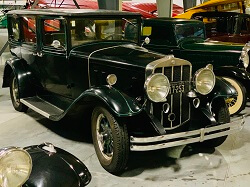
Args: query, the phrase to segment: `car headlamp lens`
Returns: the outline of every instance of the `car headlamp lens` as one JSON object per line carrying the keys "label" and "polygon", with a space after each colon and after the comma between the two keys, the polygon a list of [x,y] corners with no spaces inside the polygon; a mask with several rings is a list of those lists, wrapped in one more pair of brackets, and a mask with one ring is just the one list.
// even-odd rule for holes
{"label": "car headlamp lens", "polygon": [[195,74],[194,78],[196,90],[199,93],[203,95],[209,94],[213,89],[215,84],[215,76],[212,70],[208,68],[204,68],[199,70],[198,70]]}
{"label": "car headlamp lens", "polygon": [[0,149],[0,186],[6,187],[11,186],[22,186],[28,179],[30,175],[32,168],[32,161],[30,155],[24,150],[20,148],[12,147],[10,148]]}
{"label": "car headlamp lens", "polygon": [[247,68],[249,65],[249,59],[248,50],[244,48],[246,47],[244,47],[240,57],[240,59],[243,63],[244,68]]}
{"label": "car headlamp lens", "polygon": [[150,100],[154,102],[162,102],[166,101],[166,98],[169,92],[170,88],[170,84],[168,78],[164,75],[160,73],[157,73],[150,76],[145,83],[145,87],[147,95]]}

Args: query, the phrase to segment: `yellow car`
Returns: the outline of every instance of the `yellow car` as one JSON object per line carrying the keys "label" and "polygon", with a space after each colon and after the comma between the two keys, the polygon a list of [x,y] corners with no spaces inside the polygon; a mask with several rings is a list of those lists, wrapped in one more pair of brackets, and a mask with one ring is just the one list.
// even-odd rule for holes
{"label": "yellow car", "polygon": [[230,11],[236,11],[244,14],[246,6],[248,5],[250,1],[248,0],[247,1],[247,3],[245,3],[245,0],[211,0],[202,4],[189,9],[184,13],[179,15],[175,16],[175,18],[180,18],[191,19],[191,18],[194,13],[205,12],[210,11],[208,12],[215,11],[221,11],[225,12]]}

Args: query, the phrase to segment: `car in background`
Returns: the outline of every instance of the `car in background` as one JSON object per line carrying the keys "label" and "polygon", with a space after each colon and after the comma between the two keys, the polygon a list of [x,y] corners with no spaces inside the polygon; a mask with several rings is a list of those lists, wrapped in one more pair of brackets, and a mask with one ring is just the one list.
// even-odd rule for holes
{"label": "car in background", "polygon": [[26,187],[30,186],[35,187],[50,187],[59,186],[64,187],[73,186],[78,187],[85,186],[89,184],[91,180],[91,175],[89,171],[85,165],[77,158],[68,152],[64,150],[57,147],[50,143],[42,143],[44,144],[29,146],[24,148],[14,147],[8,147],[0,149],[0,186],[5,187],[12,187],[21,186]]}
{"label": "car in background", "polygon": [[93,142],[97,156],[103,168],[112,173],[116,174],[121,172],[126,168],[129,156],[131,151],[146,151],[166,148],[190,143],[199,142],[205,146],[215,147],[226,141],[227,135],[240,130],[244,122],[238,118],[230,122],[230,116],[224,99],[237,95],[236,90],[224,80],[215,77],[212,65],[207,64],[193,73],[192,65],[189,61],[177,58],[172,55],[166,55],[150,51],[140,46],[141,22],[141,15],[136,13],[101,10],[63,9],[32,9],[30,10],[15,10],[7,13],[9,40],[10,49],[12,57],[6,61],[3,78],[3,87],[10,87],[10,93],[13,106],[17,111],[24,112],[29,108],[54,121],[58,121],[68,114],[90,112],[91,124],[81,124],[91,126]]}
{"label": "car in background", "polygon": [[206,39],[206,33],[204,23],[197,20],[193,20],[169,18],[157,18],[155,19],[144,19],[143,24],[143,30],[142,42],[146,37],[150,37],[150,43],[144,46],[145,47],[151,50],[167,54],[172,54],[177,57],[185,59],[191,62],[194,70],[197,70],[206,64],[211,63],[214,67],[215,75],[222,77],[231,83],[237,89],[238,96],[226,100],[229,107],[230,114],[237,114],[245,108],[246,104],[246,100],[250,92],[250,74],[247,70],[249,65],[249,51],[250,47],[249,45],[243,46],[242,44],[226,43],[215,41],[210,41]]}
{"label": "car in background", "polygon": [[206,29],[206,35],[209,40],[212,40],[225,42],[238,43],[243,45],[243,46],[250,41],[250,15],[248,14],[239,13],[231,12],[205,12],[201,13],[196,13],[192,15],[192,19],[194,19],[199,20],[204,22]]}

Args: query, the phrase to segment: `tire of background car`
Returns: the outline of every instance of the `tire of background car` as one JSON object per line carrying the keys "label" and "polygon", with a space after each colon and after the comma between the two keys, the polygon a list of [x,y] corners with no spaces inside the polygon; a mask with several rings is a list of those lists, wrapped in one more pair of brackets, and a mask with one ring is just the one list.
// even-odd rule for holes
{"label": "tire of background car", "polygon": [[245,108],[246,104],[246,88],[239,82],[234,79],[227,77],[221,77],[223,78],[227,81],[233,86],[234,86],[238,94],[238,96],[233,98],[230,98],[226,99],[226,103],[228,106],[230,115],[238,114],[239,113]]}
{"label": "tire of background car", "polygon": [[26,112],[28,108],[28,107],[21,103],[20,100],[20,92],[18,82],[16,77],[14,73],[12,71],[12,74],[10,76],[10,95],[13,106],[15,109],[16,110],[20,112]]}
{"label": "tire of background car", "polygon": [[93,142],[97,156],[101,165],[102,165],[104,169],[113,174],[117,174],[124,170],[127,164],[129,155],[129,138],[126,125],[122,122],[118,122],[112,114],[108,110],[103,107],[96,107],[93,111],[91,121],[91,126]]}
{"label": "tire of background car", "polygon": [[[230,123],[230,114],[227,106],[224,99],[220,98],[219,98],[214,101],[213,101],[212,105],[212,109],[211,109],[217,122],[220,124]],[[203,145],[211,148],[216,147],[220,145],[226,140],[227,136],[223,136],[221,137],[205,141],[201,143]]]}

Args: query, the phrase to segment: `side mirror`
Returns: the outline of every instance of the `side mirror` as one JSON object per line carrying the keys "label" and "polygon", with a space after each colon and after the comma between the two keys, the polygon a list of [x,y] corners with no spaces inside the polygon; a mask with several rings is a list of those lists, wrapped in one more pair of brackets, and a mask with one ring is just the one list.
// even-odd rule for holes
{"label": "side mirror", "polygon": [[54,40],[51,45],[52,46],[55,48],[59,48],[62,47],[60,41],[56,40]]}

